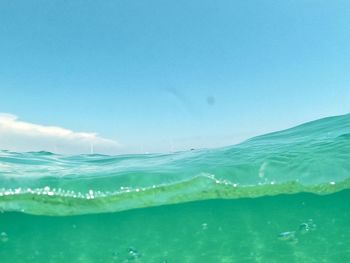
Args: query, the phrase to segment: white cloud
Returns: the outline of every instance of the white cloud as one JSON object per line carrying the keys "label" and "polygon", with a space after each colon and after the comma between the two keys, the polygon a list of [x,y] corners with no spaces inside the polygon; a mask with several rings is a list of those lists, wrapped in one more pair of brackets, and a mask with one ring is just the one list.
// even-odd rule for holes
{"label": "white cloud", "polygon": [[90,153],[92,145],[94,149],[94,152],[105,153],[117,153],[120,149],[120,144],[115,141],[101,137],[97,133],[75,132],[71,130],[55,126],[47,126],[21,121],[15,115],[4,113],[0,113],[0,149],[5,149],[13,151],[48,151],[67,154],[71,154]]}

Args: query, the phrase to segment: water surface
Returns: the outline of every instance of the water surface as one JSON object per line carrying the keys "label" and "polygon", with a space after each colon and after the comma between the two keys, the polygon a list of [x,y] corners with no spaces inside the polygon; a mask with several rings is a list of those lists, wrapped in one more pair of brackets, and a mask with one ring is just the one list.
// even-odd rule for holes
{"label": "water surface", "polygon": [[198,150],[168,154],[126,155],[116,156],[94,155],[64,156],[46,152],[17,153],[6,151],[0,151],[0,252],[1,262],[248,262],[345,262],[350,259],[350,212],[349,208],[350,186],[350,114],[313,121],[287,130],[256,137],[237,145],[218,149]]}

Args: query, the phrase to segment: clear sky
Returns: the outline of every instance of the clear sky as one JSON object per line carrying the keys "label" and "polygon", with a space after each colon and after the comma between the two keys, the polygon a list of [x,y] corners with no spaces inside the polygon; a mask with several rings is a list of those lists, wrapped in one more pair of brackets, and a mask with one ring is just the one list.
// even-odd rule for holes
{"label": "clear sky", "polygon": [[[48,126],[58,126],[73,132],[72,140],[85,137],[79,133],[98,133],[98,139],[115,141],[119,152],[146,152],[178,150],[202,147],[214,147],[232,144],[251,136],[288,127],[322,117],[350,112],[350,1],[298,0],[291,1],[259,0],[234,1],[230,0],[177,0],[172,1],[156,0],[71,1],[1,0],[0,5],[0,112],[16,115],[2,119],[13,121],[11,131],[3,131],[3,138],[32,129],[36,129],[36,137],[42,131],[49,136],[58,131],[43,129]],[[16,139],[12,139],[11,146],[21,142]],[[21,126],[21,132],[15,130]]]}

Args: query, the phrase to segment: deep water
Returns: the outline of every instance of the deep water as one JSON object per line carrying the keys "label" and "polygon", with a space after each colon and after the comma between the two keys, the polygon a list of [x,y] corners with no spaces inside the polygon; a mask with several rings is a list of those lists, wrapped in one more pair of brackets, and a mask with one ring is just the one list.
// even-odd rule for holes
{"label": "deep water", "polygon": [[158,262],[162,263],[185,262],[307,262],[350,262],[350,114],[317,120],[286,130],[259,136],[233,146],[215,149],[208,149],[166,154],[144,154],[111,156],[95,154],[91,155],[67,156],[46,152],[17,153],[4,150],[0,151],[0,263],[37,262],[121,262]]}

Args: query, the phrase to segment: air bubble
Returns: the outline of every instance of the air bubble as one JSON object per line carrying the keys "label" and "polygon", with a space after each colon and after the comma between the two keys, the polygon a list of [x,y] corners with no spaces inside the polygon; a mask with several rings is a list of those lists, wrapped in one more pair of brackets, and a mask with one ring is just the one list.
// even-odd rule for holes
{"label": "air bubble", "polygon": [[129,247],[128,250],[128,258],[131,259],[136,259],[141,257],[141,254],[133,247]]}
{"label": "air bubble", "polygon": [[6,243],[8,240],[9,239],[7,233],[5,232],[1,232],[0,235],[0,241],[4,243]]}
{"label": "air bubble", "polygon": [[311,231],[314,231],[316,229],[316,225],[313,221],[312,219],[307,220],[309,221],[300,224],[299,227],[299,231],[303,234],[305,234]]}
{"label": "air bubble", "polygon": [[291,242],[292,243],[296,243],[298,240],[295,235],[295,231],[287,231],[285,232],[281,232],[278,236],[279,239],[285,241]]}

